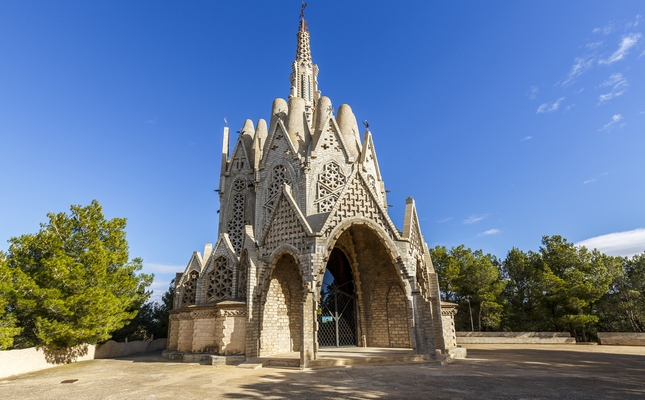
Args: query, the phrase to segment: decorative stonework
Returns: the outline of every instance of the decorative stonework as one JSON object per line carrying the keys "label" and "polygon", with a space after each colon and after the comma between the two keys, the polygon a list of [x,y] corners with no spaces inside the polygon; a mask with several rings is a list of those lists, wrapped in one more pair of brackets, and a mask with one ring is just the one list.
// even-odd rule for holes
{"label": "decorative stonework", "polygon": [[360,174],[356,174],[345,190],[342,197],[337,203],[327,221],[325,224],[324,234],[328,236],[331,232],[342,220],[354,217],[360,217],[372,220],[382,227],[391,239],[395,239],[395,235],[392,230],[388,219],[382,211],[367,189]]}
{"label": "decorative stonework", "polygon": [[198,311],[193,311],[189,314],[192,319],[198,319],[213,318],[217,316],[216,312],[212,310],[196,310]]}
{"label": "decorative stonework", "polygon": [[239,254],[241,250],[244,232],[244,227],[245,223],[244,218],[245,196],[240,192],[233,197],[233,206],[232,219],[228,221],[227,226],[229,237],[236,253]]}
{"label": "decorative stonework", "polygon": [[288,173],[285,166],[281,164],[274,166],[272,173],[272,177],[271,182],[268,187],[267,192],[265,207],[270,210],[274,209],[277,198],[283,184],[290,184],[289,174]]}
{"label": "decorative stonework", "polygon": [[237,191],[241,191],[245,189],[245,183],[242,179],[238,178],[239,179],[236,179],[233,185],[233,189]]}
{"label": "decorative stonework", "polygon": [[317,192],[317,196],[318,212],[330,212],[337,200],[346,182],[346,178],[337,163],[332,162],[324,165],[322,172],[318,175]]}
{"label": "decorative stonework", "polygon": [[289,244],[301,251],[305,251],[307,247],[306,242],[307,231],[303,225],[298,215],[285,195],[281,197],[276,210],[271,215],[272,221],[269,221],[269,225],[268,230],[265,234],[265,238],[263,242],[263,247],[265,254],[269,254],[275,249],[281,245],[285,244]]}
{"label": "decorative stonework", "polygon": [[196,285],[199,274],[198,272],[194,270],[190,272],[188,279],[184,282],[183,287],[183,295],[182,299],[181,306],[184,307],[195,304],[196,300]]}
{"label": "decorative stonework", "polygon": [[219,316],[224,317],[244,317],[248,316],[246,311],[241,309],[239,310],[227,310],[219,309],[221,310],[217,310],[216,314],[219,318]]}
{"label": "decorative stonework", "polygon": [[238,293],[237,298],[246,298],[247,294],[247,277],[249,265],[248,256],[248,252],[245,250],[242,254],[240,264],[238,270]]}
{"label": "decorative stonework", "polygon": [[214,261],[214,267],[212,271],[208,276],[207,283],[208,281],[207,299],[210,301],[214,300],[217,301],[232,298],[233,271],[229,267],[228,259],[221,256]]}

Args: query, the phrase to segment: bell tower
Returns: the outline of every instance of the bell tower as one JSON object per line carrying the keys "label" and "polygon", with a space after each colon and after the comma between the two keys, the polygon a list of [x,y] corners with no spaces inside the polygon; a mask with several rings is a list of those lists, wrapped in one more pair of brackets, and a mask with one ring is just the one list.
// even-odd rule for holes
{"label": "bell tower", "polygon": [[317,75],[318,77],[318,66],[313,64],[311,55],[310,42],[310,37],[304,13],[307,3],[303,3],[300,15],[299,24],[299,30],[297,34],[297,47],[295,60],[292,64],[292,72],[290,76],[291,88],[289,98],[298,97],[303,99],[305,103],[305,112],[310,129],[312,127],[314,108],[321,94],[318,88]]}

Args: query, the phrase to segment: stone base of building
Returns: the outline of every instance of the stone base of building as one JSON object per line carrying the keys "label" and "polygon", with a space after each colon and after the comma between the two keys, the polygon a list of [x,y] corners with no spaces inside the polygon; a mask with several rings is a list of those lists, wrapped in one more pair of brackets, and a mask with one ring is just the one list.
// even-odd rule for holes
{"label": "stone base of building", "polygon": [[247,310],[245,301],[224,301],[211,304],[207,303],[197,306],[191,306],[183,309],[175,310],[170,313],[169,324],[168,354],[187,354],[227,356],[239,355],[243,356],[246,352],[246,324]]}
{"label": "stone base of building", "polygon": [[222,366],[228,365],[231,366],[236,366],[246,361],[246,356],[242,355],[225,356],[214,354],[205,354],[187,353],[177,352],[179,351],[163,350],[162,356],[172,361],[180,361],[186,363],[198,363],[203,365]]}
{"label": "stone base of building", "polygon": [[456,347],[448,349],[447,348],[447,353],[451,360],[452,359],[465,359],[467,356],[467,351],[465,348],[461,347]]}

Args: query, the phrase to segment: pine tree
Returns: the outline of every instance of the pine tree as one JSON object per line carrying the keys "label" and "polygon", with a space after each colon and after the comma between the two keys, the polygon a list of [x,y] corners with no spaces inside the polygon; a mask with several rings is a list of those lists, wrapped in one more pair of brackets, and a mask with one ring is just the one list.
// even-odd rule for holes
{"label": "pine tree", "polygon": [[18,347],[41,345],[54,349],[70,347],[85,343],[92,344],[107,340],[112,332],[122,327],[135,317],[137,312],[132,305],[145,303],[150,294],[145,290],[151,283],[154,276],[138,273],[142,268],[142,259],[136,258],[130,261],[125,230],[126,222],[124,218],[105,219],[100,204],[95,200],[86,207],[75,205],[71,207],[71,213],[48,214],[49,222],[41,224],[40,232],[12,238],[7,258],[8,266],[13,276],[14,308],[22,334],[16,338]]}

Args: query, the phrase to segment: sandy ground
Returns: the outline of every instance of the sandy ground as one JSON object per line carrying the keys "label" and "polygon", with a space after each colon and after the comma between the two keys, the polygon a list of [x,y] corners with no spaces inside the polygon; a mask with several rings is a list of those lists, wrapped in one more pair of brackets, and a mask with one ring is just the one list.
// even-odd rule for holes
{"label": "sandy ground", "polygon": [[[97,399],[158,399],[169,398],[192,399],[238,399],[245,398],[282,399],[305,398],[315,399],[446,398],[520,398],[525,399],[558,398],[582,399],[597,398],[608,399],[645,398],[645,347],[558,345],[468,345],[468,359],[457,360],[443,367],[432,367],[413,365],[383,366],[367,366],[318,370],[297,370],[270,368],[251,370],[232,367],[217,367],[169,362],[156,353],[118,358],[87,361],[0,380],[0,399]],[[78,380],[73,383],[60,383],[67,380]]]}

